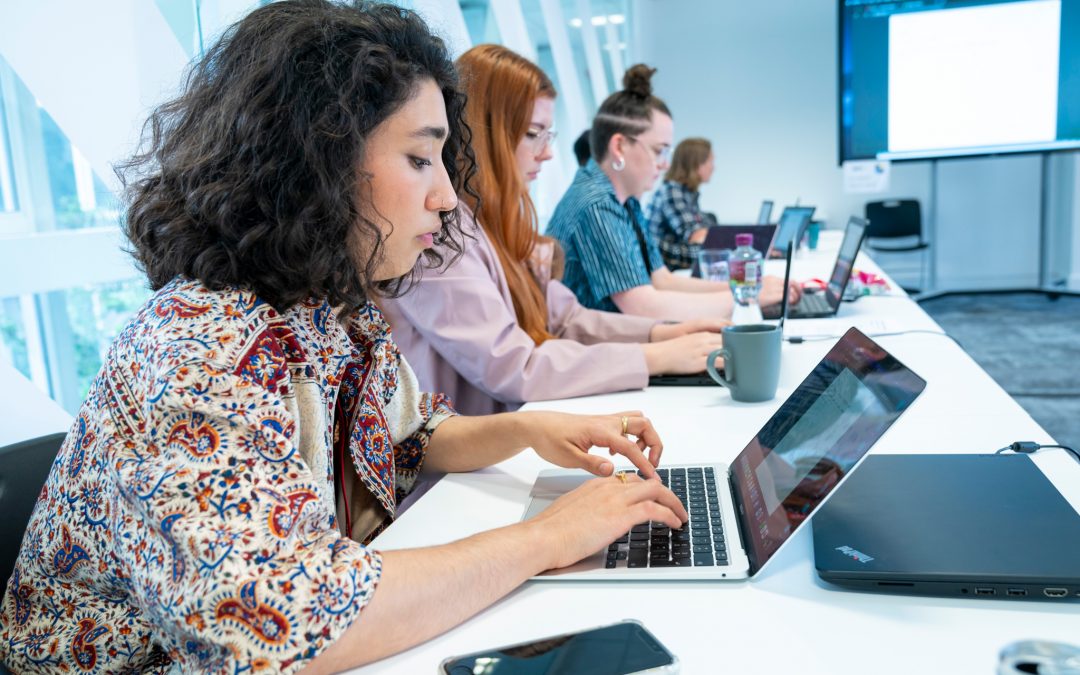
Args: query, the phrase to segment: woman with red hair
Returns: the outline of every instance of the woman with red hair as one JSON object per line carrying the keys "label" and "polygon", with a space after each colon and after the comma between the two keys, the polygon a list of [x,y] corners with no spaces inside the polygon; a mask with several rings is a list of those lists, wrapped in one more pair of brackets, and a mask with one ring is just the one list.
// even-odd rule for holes
{"label": "woman with red hair", "polygon": [[562,254],[554,241],[538,233],[536,211],[527,188],[552,155],[555,90],[549,78],[533,63],[505,47],[490,44],[473,47],[456,61],[467,98],[465,117],[472,130],[472,147],[476,156],[475,191],[459,193],[462,228],[473,236],[459,261],[447,267],[427,271],[420,283],[424,291],[382,301],[399,345],[424,386],[447,393],[462,413],[483,414],[516,408],[521,402],[595,394],[644,387],[650,374],[701,372],[709,352],[721,346],[722,320],[700,320],[676,324],[584,308],[559,280]]}

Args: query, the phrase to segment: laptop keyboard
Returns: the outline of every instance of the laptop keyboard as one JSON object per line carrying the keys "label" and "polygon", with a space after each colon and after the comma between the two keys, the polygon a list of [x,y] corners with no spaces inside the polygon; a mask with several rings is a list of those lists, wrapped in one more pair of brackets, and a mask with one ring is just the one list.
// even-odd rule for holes
{"label": "laptop keyboard", "polygon": [[689,513],[691,519],[679,529],[672,529],[660,522],[649,522],[638,524],[608,547],[605,565],[607,569],[657,567],[702,567],[723,566],[728,564],[726,537],[722,524],[714,467],[686,467],[682,468],[656,469],[661,481],[675,493]]}
{"label": "laptop keyboard", "polygon": [[831,312],[832,309],[826,297],[826,293],[804,293],[799,302],[799,313],[822,313]]}

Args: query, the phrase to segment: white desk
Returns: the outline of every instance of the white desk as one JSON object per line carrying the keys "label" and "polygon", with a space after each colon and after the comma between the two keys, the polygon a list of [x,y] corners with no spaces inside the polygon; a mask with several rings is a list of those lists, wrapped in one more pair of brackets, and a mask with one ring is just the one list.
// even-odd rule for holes
{"label": "white desk", "polygon": [[[993,673],[1001,647],[1018,639],[1038,638],[1077,643],[1080,639],[1080,608],[1076,604],[948,599],[865,594],[827,589],[814,573],[810,529],[802,528],[756,580],[745,582],[623,582],[530,582],[468,622],[423,645],[354,673],[433,673],[444,657],[631,618],[639,618],[681,659],[684,673]],[[1014,440],[1053,440],[952,340],[934,335],[914,334],[877,339],[886,349],[929,382],[923,394],[874,447],[874,452],[991,452]],[[652,418],[665,443],[664,461],[669,464],[718,460],[730,462],[834,343],[823,341],[784,345],[780,390],[774,400],[763,404],[736,404],[722,388],[664,388],[533,404],[529,408],[602,413],[641,408]],[[543,462],[528,451],[491,469],[445,477],[375,541],[376,548],[389,549],[439,544],[520,520],[530,487]],[[903,297],[867,297],[841,306],[835,334],[843,333],[848,318],[877,316],[908,329],[941,330],[915,303]],[[1066,453],[1050,450],[1035,456],[1035,461],[1080,511],[1080,468]],[[830,272],[841,233],[823,233],[820,251],[803,253],[793,264],[793,278],[823,277]],[[860,269],[878,270],[865,255],[856,262]],[[769,261],[769,273],[783,273],[782,262]]]}
{"label": "white desk", "polygon": [[0,447],[54,433],[68,431],[73,419],[69,414],[17,370],[6,363],[0,362]]}

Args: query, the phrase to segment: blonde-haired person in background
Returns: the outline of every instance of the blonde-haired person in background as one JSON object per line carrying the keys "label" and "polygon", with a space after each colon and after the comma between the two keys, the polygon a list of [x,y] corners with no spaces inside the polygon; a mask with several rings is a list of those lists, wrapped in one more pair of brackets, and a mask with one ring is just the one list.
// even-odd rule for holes
{"label": "blonde-haired person in background", "polygon": [[[626,71],[623,89],[606,98],[594,119],[590,139],[592,159],[578,171],[571,186],[555,209],[547,233],[558,240],[566,253],[564,281],[585,307],[663,319],[685,320],[707,317],[730,317],[733,307],[732,293],[726,284],[674,275],[665,265],[655,244],[646,232],[639,201],[668,167],[673,135],[673,120],[667,105],[652,93],[651,79],[655,70],[640,63]],[[783,281],[775,277],[765,277],[760,299],[762,306],[780,303]],[[800,294],[794,285],[789,296],[794,303]]]}
{"label": "blonde-haired person in background", "polygon": [[704,241],[709,226],[715,224],[715,219],[709,214],[702,212],[699,205],[699,187],[710,180],[714,171],[714,156],[710,142],[706,139],[696,137],[683,140],[676,147],[664,180],[654,193],[650,207],[649,222],[651,236],[658,246],[665,265],[671,269],[684,269],[692,267]]}
{"label": "blonde-haired person in background", "polygon": [[462,258],[449,267],[426,271],[417,292],[381,301],[398,343],[423,385],[448,394],[461,413],[482,414],[516,408],[522,402],[593,394],[644,387],[651,373],[695,373],[704,369],[707,353],[721,345],[719,318],[665,325],[652,319],[584,309],[568,289],[552,277],[552,269],[561,266],[555,242],[538,234],[535,209],[527,189],[552,153],[555,88],[538,66],[505,47],[489,44],[473,47],[456,62],[468,99],[465,117],[473,132],[472,145],[476,158],[475,195],[460,193],[462,227],[475,238],[467,242]]}

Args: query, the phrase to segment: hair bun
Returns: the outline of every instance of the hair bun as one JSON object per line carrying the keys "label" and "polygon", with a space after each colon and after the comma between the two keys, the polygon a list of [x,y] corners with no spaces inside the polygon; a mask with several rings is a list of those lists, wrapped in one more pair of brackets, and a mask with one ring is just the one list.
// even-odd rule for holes
{"label": "hair bun", "polygon": [[633,94],[642,98],[649,98],[652,94],[651,79],[657,69],[651,68],[644,64],[638,64],[629,68],[625,73],[623,79],[624,90],[629,93]]}

